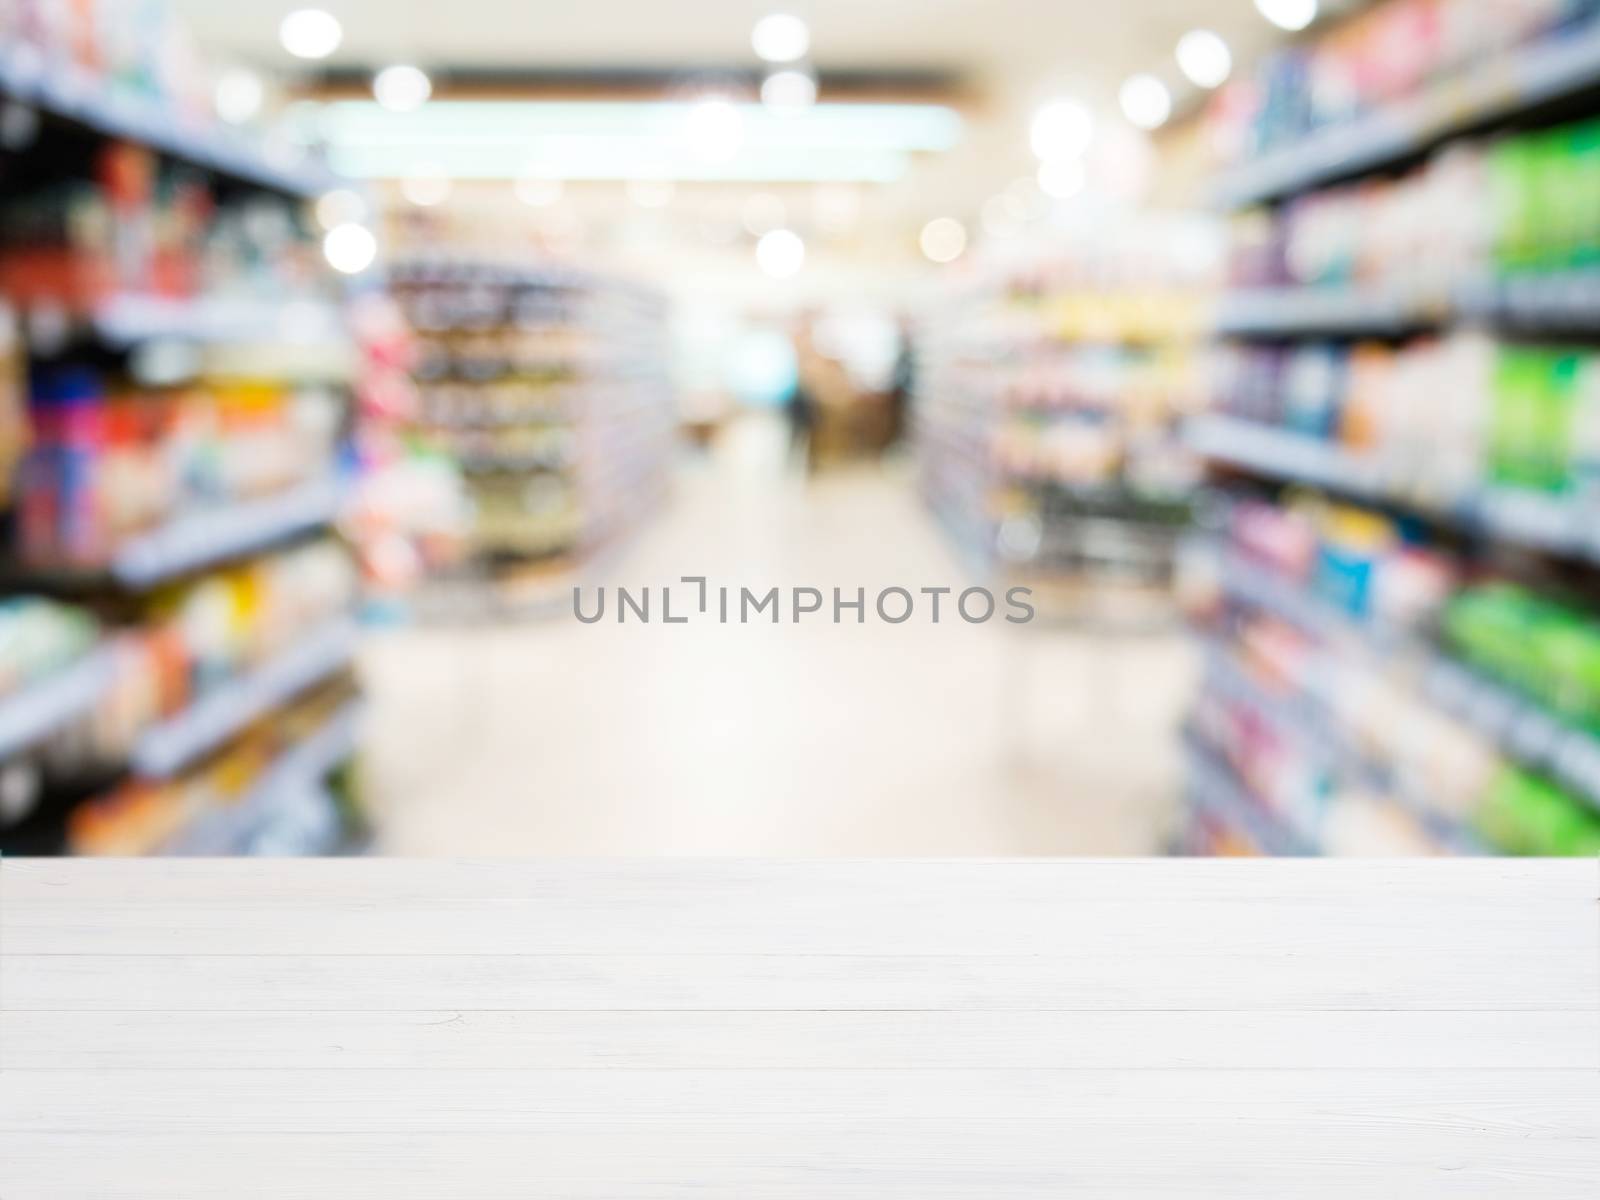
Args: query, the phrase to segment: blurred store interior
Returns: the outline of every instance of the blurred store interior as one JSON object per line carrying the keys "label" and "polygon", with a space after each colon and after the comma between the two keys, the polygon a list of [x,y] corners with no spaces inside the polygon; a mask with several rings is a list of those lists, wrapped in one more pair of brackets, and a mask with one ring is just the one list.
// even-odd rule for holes
{"label": "blurred store interior", "polygon": [[1110,12],[1044,0],[698,0],[683,4],[385,0],[5,0],[0,29],[0,851],[19,854],[1560,855],[1600,852],[1600,10],[1595,0],[1131,0]]}

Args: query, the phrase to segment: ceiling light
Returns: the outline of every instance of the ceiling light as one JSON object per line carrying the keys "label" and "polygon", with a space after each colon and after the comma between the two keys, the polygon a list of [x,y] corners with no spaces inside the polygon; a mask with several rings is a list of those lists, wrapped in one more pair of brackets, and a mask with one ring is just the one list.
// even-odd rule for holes
{"label": "ceiling light", "polygon": [[410,112],[419,108],[432,96],[432,84],[428,74],[413,65],[397,64],[383,69],[376,74],[373,83],[374,97],[381,106],[393,112]]}
{"label": "ceiling light", "polygon": [[296,57],[315,60],[325,58],[334,52],[342,42],[342,27],[334,15],[319,9],[309,8],[294,10],[284,17],[279,28],[280,41],[285,50]]}
{"label": "ceiling light", "polygon": [[756,54],[765,61],[783,63],[791,62],[804,58],[811,44],[809,29],[803,20],[791,14],[775,13],[766,16],[757,21],[752,31],[751,44]]}
{"label": "ceiling light", "polygon": [[1212,31],[1201,29],[1188,32],[1179,41],[1176,48],[1176,59],[1181,70],[1190,81],[1202,88],[1215,88],[1226,80],[1232,69],[1232,56],[1227,44],[1221,37]]}
{"label": "ceiling light", "polygon": [[514,190],[517,197],[521,202],[531,207],[547,207],[559,201],[563,191],[563,183],[560,179],[550,178],[528,173],[519,177],[514,184]]}
{"label": "ceiling light", "polygon": [[1078,160],[1053,160],[1041,164],[1037,174],[1038,189],[1046,195],[1056,199],[1066,199],[1078,194],[1085,185],[1085,172],[1082,162]]}
{"label": "ceiling light", "polygon": [[1292,32],[1304,30],[1316,19],[1319,9],[1318,0],[1255,0],[1255,7],[1267,21],[1281,29]]}
{"label": "ceiling light", "polygon": [[1080,156],[1087,150],[1093,135],[1093,118],[1086,106],[1076,100],[1057,99],[1043,105],[1035,114],[1030,126],[1030,143],[1035,154],[1041,159],[1070,158]]}
{"label": "ceiling light", "polygon": [[936,263],[947,263],[955,260],[964,252],[967,242],[967,234],[964,226],[958,220],[948,217],[932,219],[923,227],[919,239],[920,248],[926,257]]}
{"label": "ceiling light", "polygon": [[364,226],[354,223],[346,223],[334,227],[324,236],[323,249],[326,260],[335,269],[344,274],[357,274],[371,265],[376,256],[377,245],[374,235]]}
{"label": "ceiling light", "polygon": [[243,67],[235,67],[223,71],[216,80],[213,99],[216,113],[222,120],[231,124],[245,124],[260,114],[264,99],[264,87],[261,77],[255,72]]}
{"label": "ceiling light", "polygon": [[746,197],[741,206],[741,222],[747,232],[757,237],[785,225],[787,218],[786,206],[781,198],[771,192],[755,192]]}
{"label": "ceiling light", "polygon": [[665,207],[671,203],[675,193],[675,186],[671,180],[659,179],[635,179],[627,182],[626,191],[629,198],[636,206],[649,209]]}
{"label": "ceiling light", "polygon": [[770,73],[763,81],[760,90],[761,101],[770,108],[780,111],[793,111],[806,108],[816,102],[818,91],[817,80],[807,71],[796,68],[787,68]]}
{"label": "ceiling light", "polygon": [[1171,95],[1163,82],[1151,74],[1136,74],[1125,80],[1119,91],[1120,106],[1128,120],[1139,128],[1148,130],[1157,128],[1166,122],[1171,113],[1172,105]]}
{"label": "ceiling light", "polygon": [[401,192],[408,201],[420,207],[432,207],[443,203],[450,194],[452,185],[449,177],[439,165],[430,163],[417,165],[400,184]]}
{"label": "ceiling light", "polygon": [[699,101],[691,107],[686,117],[685,134],[690,151],[695,157],[707,162],[726,162],[737,154],[744,138],[743,116],[735,105],[723,98],[710,98]]}
{"label": "ceiling light", "polygon": [[805,257],[805,244],[798,234],[788,229],[774,229],[761,236],[756,245],[755,254],[758,266],[763,273],[774,279],[788,278],[796,274],[803,266]]}
{"label": "ceiling light", "polygon": [[364,197],[353,189],[341,188],[329,191],[320,196],[315,203],[314,214],[318,223],[327,231],[344,224],[359,223],[368,217],[368,206]]}

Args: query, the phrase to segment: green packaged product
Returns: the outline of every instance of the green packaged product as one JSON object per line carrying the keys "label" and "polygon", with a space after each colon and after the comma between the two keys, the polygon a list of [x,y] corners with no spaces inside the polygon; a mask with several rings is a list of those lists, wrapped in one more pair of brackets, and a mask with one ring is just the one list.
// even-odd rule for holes
{"label": "green packaged product", "polygon": [[1543,779],[1509,767],[1496,777],[1474,819],[1476,830],[1486,841],[1509,854],[1535,856],[1576,856],[1600,854],[1600,816],[1557,786]]}

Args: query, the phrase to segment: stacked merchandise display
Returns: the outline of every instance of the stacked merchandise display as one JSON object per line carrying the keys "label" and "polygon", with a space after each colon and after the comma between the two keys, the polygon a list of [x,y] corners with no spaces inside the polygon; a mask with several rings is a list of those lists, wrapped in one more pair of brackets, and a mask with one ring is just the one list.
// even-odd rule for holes
{"label": "stacked merchandise display", "polygon": [[613,544],[658,504],[665,490],[675,427],[667,360],[666,304],[660,296],[612,278],[560,267],[513,267],[433,259],[398,265],[391,271],[391,283],[418,338],[416,432],[424,442],[456,464],[465,477],[472,506],[470,544],[476,557],[513,596],[530,580],[548,579]]}
{"label": "stacked merchandise display", "polygon": [[20,4],[0,11],[0,293],[8,314],[0,324],[0,466],[5,508],[0,611],[0,850],[104,852],[318,852],[346,842],[354,815],[325,785],[353,750],[356,701],[350,671],[356,570],[332,530],[340,503],[339,456],[348,431],[350,354],[339,303],[303,205],[323,185],[317,171],[264,156],[209,117],[210,82],[161,4]]}
{"label": "stacked merchandise display", "polygon": [[1025,257],[968,287],[922,323],[917,346],[915,429],[923,493],[968,558],[986,573],[999,573],[1060,594],[1074,610],[1094,595],[1123,607],[1130,594],[1165,596],[1176,535],[1185,520],[1196,474],[1193,458],[1179,437],[1179,424],[1204,398],[1203,345],[1216,260],[1213,229],[1202,220],[1148,216],[1114,231],[1105,228]]}
{"label": "stacked merchandise display", "polygon": [[1593,4],[1405,2],[1378,5],[1325,39],[1268,62],[1251,104],[1221,103],[1223,135],[1255,152],[1224,179],[1224,198],[1246,207],[1237,214],[1211,414],[1190,424],[1191,442],[1232,484],[1214,525],[1218,589],[1206,602],[1207,676],[1193,720],[1190,850],[1304,853],[1593,853],[1600,849],[1600,537],[1600,220],[1600,29]]}

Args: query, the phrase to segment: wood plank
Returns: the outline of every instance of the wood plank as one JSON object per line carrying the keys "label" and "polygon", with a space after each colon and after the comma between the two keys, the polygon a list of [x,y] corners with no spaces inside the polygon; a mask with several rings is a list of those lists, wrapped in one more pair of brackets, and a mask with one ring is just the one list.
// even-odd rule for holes
{"label": "wood plank", "polygon": [[1065,956],[611,955],[11,955],[0,973],[0,1009],[188,1011],[192,1010],[641,1009],[973,1009],[1014,1011],[1077,1009],[1593,1009],[1600,994],[1600,956],[1583,954],[1527,955],[1509,972],[1503,950],[1468,939],[1447,948],[1407,949],[1323,938],[1270,952],[1229,954],[1226,960],[1202,944],[1163,954],[1145,953],[1136,945]]}
{"label": "wood plank", "polygon": [[1233,1200],[1370,1196],[1421,1198],[1500,1197],[1591,1200],[1600,1152],[1591,1136],[1569,1133],[1498,1136],[1472,1128],[1378,1117],[1365,1123],[1199,1124],[1181,1126],[1089,1120],[1071,1128],[1054,1121],[916,1125],[829,1121],[695,1123],[675,1129],[621,1127],[590,1132],[217,1135],[205,1139],[159,1134],[10,1134],[4,1142],[11,1193],[26,1200],[211,1200],[218,1197],[383,1196],[390,1200],[655,1200],[666,1197],[850,1198],[854,1200],[1004,1200],[1066,1195]]}
{"label": "wood plank", "polygon": [[828,859],[301,859],[279,860],[270,871],[240,871],[231,859],[98,859],[90,870],[74,859],[11,859],[0,862],[0,909],[10,900],[213,901],[360,901],[375,905],[430,899],[530,899],[553,905],[603,900],[623,906],[661,898],[703,900],[709,895],[773,904],[797,900],[811,907],[833,900],[901,907],[946,895],[955,902],[1062,903],[1076,899],[1103,899],[1112,894],[1155,901],[1276,899],[1286,905],[1362,899],[1456,901],[1475,907],[1510,901],[1525,906],[1600,896],[1600,871],[1592,860],[1459,859],[1455,860],[981,859],[832,860]]}
{"label": "wood plank", "polygon": [[1287,1071],[817,1070],[425,1070],[392,1072],[268,1069],[242,1070],[12,1071],[0,1096],[0,1132],[358,1133],[600,1130],[629,1121],[646,1128],[704,1117],[722,1122],[795,1117],[886,1122],[1010,1121],[1198,1126],[1251,1122],[1272,1129],[1310,1124],[1355,1125],[1380,1120],[1478,1128],[1504,1136],[1537,1137],[1591,1133],[1600,1108],[1600,1078],[1592,1071]]}
{"label": "wood plank", "polygon": [[193,1012],[8,1012],[0,1065],[6,1069],[245,1069],[278,1067],[386,1070],[436,1068],[576,1069],[588,1066],[646,1069],[1302,1069],[1600,1069],[1595,1012],[1210,1012],[525,1012],[442,1010],[413,1012]]}

